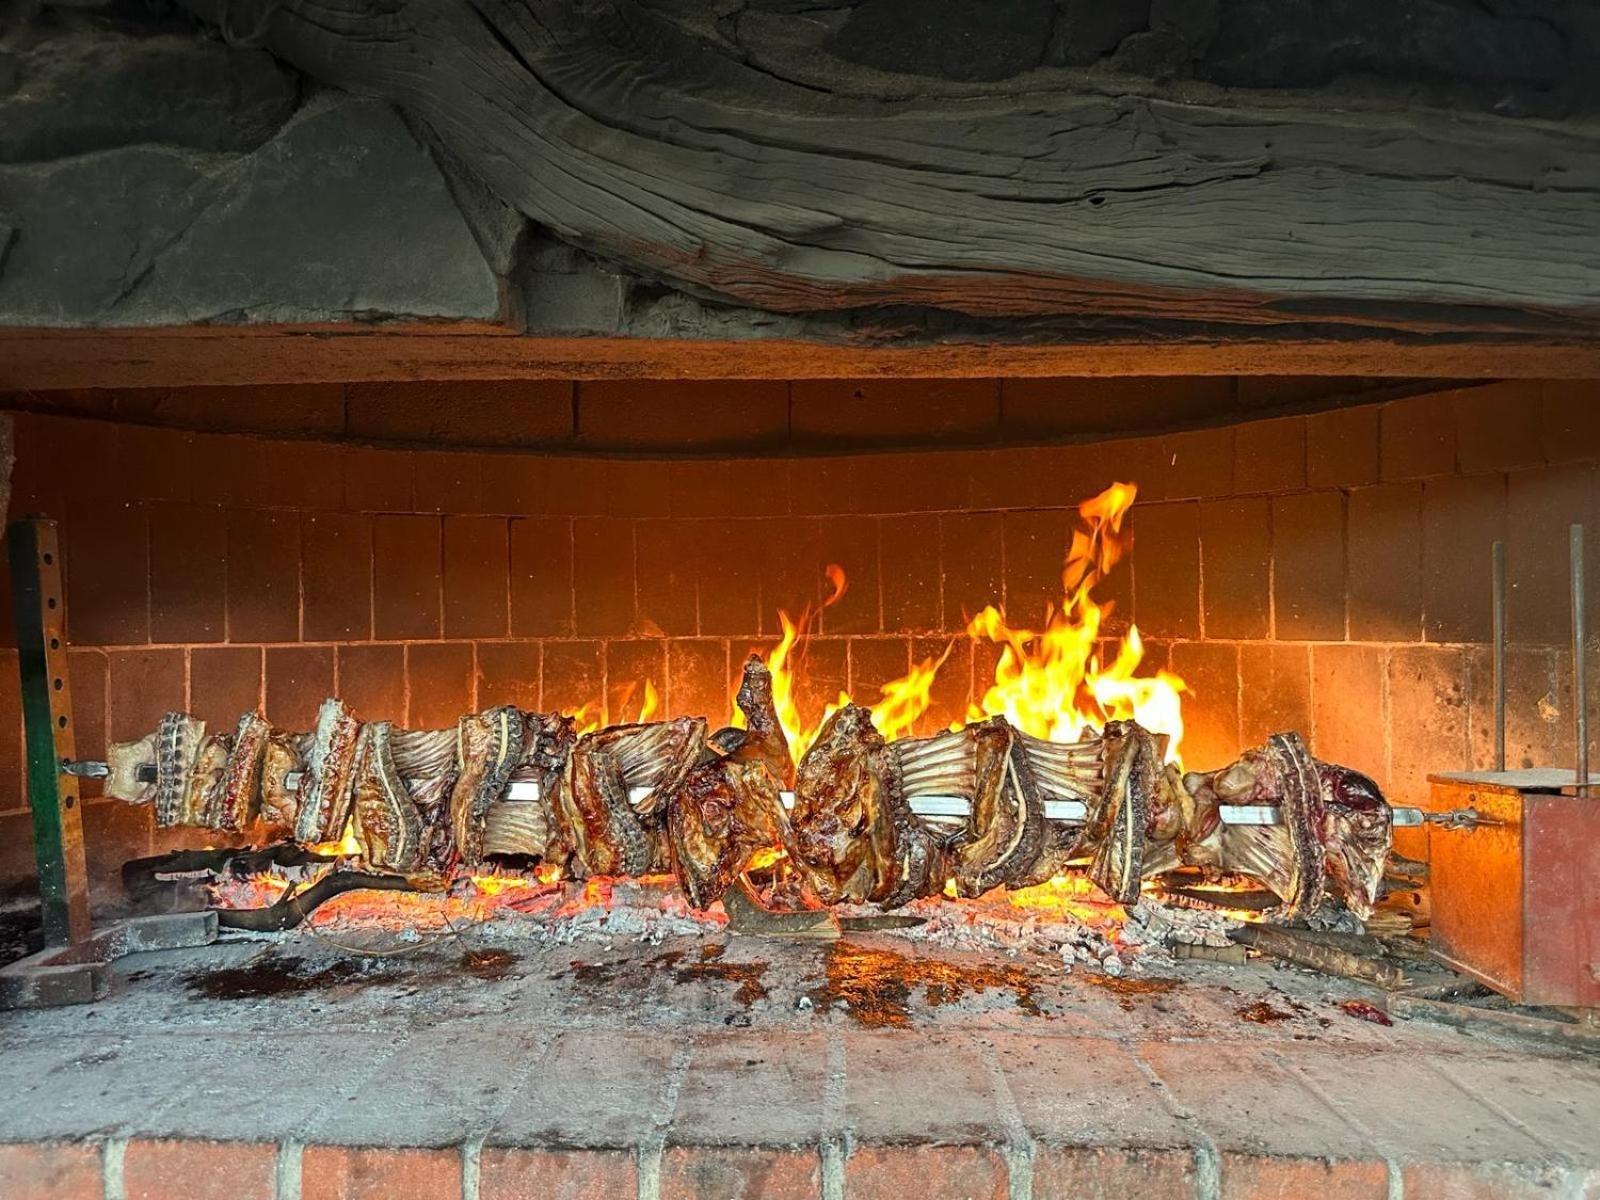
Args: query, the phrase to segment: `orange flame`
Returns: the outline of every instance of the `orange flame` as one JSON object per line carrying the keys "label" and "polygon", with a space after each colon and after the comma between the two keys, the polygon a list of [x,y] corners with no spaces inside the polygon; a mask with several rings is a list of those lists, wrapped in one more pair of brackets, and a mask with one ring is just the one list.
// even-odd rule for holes
{"label": "orange flame", "polygon": [[[1085,725],[1101,726],[1110,719],[1131,719],[1168,738],[1168,759],[1177,761],[1182,734],[1181,697],[1184,681],[1167,671],[1140,674],[1145,647],[1135,625],[1117,643],[1108,663],[1102,659],[1101,632],[1113,605],[1093,599],[1094,588],[1122,561],[1132,542],[1125,520],[1138,491],[1133,483],[1118,483],[1079,505],[1080,526],[1073,531],[1062,571],[1063,600],[1047,608],[1041,630],[1010,626],[1002,609],[990,604],[968,623],[967,635],[973,642],[988,641],[1002,647],[993,682],[968,709],[969,721],[1001,714],[1028,734],[1056,741],[1076,741]],[[803,669],[805,643],[814,612],[808,607],[797,622],[780,610],[783,638],[764,659],[772,674],[775,706],[797,762],[828,718],[851,699],[844,691],[815,718],[801,714],[797,699],[797,679]],[[878,729],[889,739],[908,735],[931,706],[931,688],[954,643],[940,658],[922,660],[904,676],[883,685],[871,710]],[[834,590],[824,608],[844,594],[847,577],[836,563],[825,570]]]}

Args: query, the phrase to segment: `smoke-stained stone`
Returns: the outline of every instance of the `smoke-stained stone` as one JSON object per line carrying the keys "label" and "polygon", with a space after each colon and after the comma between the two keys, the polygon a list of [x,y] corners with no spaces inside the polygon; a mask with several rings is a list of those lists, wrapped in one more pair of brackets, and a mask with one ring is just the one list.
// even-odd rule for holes
{"label": "smoke-stained stone", "polygon": [[249,156],[205,154],[162,147],[128,147],[50,163],[0,166],[0,209],[18,228],[13,249],[0,272],[0,325],[173,325],[215,320],[292,322],[388,316],[494,320],[500,313],[500,287],[433,158],[389,105],[327,92],[311,101],[268,143]]}
{"label": "smoke-stained stone", "polygon": [[0,45],[0,162],[44,161],[145,142],[207,151],[248,151],[264,143],[293,113],[299,94],[297,77],[262,50],[234,50],[195,31],[133,34],[106,23],[68,18],[62,26],[16,25]]}
{"label": "smoke-stained stone", "polygon": [[1057,0],[1057,15],[1046,61],[1051,65],[1088,66],[1114,51],[1124,38],[1147,27],[1150,15],[1150,0]]}
{"label": "smoke-stained stone", "polygon": [[1002,80],[1039,65],[1044,57],[1054,17],[1053,0],[895,0],[863,0],[831,41],[829,50],[850,61],[884,70],[968,81]]}

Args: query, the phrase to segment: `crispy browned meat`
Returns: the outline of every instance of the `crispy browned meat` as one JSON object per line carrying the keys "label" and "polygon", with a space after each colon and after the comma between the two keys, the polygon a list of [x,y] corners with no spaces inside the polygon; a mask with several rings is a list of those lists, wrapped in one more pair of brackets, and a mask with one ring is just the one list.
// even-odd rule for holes
{"label": "crispy browned meat", "polygon": [[156,778],[153,800],[157,826],[168,827],[192,821],[195,815],[189,809],[191,776],[205,737],[205,722],[180,712],[169,712],[162,717],[155,735],[155,754]]}
{"label": "crispy browned meat", "polygon": [[784,844],[785,830],[778,785],[763,762],[707,758],[691,769],[666,810],[673,865],[692,905],[702,909],[721,898],[756,849]]}
{"label": "crispy browned meat", "polygon": [[887,906],[902,904],[926,891],[935,859],[933,841],[912,813],[903,792],[896,759],[872,723],[869,711],[859,706],[847,705],[831,717],[798,767],[791,824],[790,857],[823,902],[874,900]]}
{"label": "crispy browned meat", "polygon": [[423,827],[421,816],[395,766],[391,742],[391,727],[389,722],[374,722],[363,727],[354,778],[352,807],[354,831],[366,863],[373,868],[402,872],[414,870],[420,864],[423,847]]}
{"label": "crispy browned meat", "polygon": [[1104,729],[1105,783],[1099,801],[1091,803],[1076,852],[1091,859],[1090,876],[1102,890],[1118,902],[1131,903],[1138,898],[1148,831],[1160,772],[1159,752],[1152,736],[1134,721],[1111,721]]}
{"label": "crispy browned meat", "polygon": [[569,758],[557,805],[557,820],[579,866],[588,875],[632,875],[646,872],[654,855],[651,838],[628,801],[626,782],[614,754],[593,740],[595,735],[580,737]]}
{"label": "crispy browned meat", "polygon": [[352,778],[360,724],[343,702],[337,699],[327,699],[322,705],[307,757],[306,773],[303,778],[295,828],[295,840],[304,845],[335,841],[342,837],[349,810]]}
{"label": "crispy browned meat", "polygon": [[1324,813],[1320,832],[1329,887],[1358,917],[1368,918],[1376,901],[1392,839],[1392,811],[1374,781],[1353,769],[1318,761],[1316,766]]}
{"label": "crispy browned meat", "polygon": [[736,695],[736,703],[746,722],[744,736],[731,752],[742,761],[756,761],[765,765],[775,782],[783,788],[793,788],[795,769],[786,736],[777,713],[773,696],[773,682],[770,672],[759,656],[752,654],[745,663],[740,687]]}
{"label": "crispy browned meat", "polygon": [[457,763],[459,772],[450,795],[449,810],[453,841],[462,861],[473,866],[481,860],[485,819],[490,806],[499,799],[524,752],[524,730],[521,710],[511,706],[501,706],[481,713],[464,716],[457,723]]}
{"label": "crispy browned meat", "polygon": [[299,792],[289,788],[287,782],[290,775],[303,772],[305,767],[305,749],[309,735],[274,728],[269,734],[262,765],[260,815],[263,822],[293,831],[297,823]]}
{"label": "crispy browned meat", "polygon": [[271,732],[270,726],[258,712],[253,711],[242,715],[232,737],[220,786],[206,814],[206,824],[215,828],[232,831],[242,830],[249,821],[260,796],[263,763]]}
{"label": "crispy browned meat", "polygon": [[961,893],[972,897],[1001,884],[1016,885],[1042,850],[1044,829],[1043,798],[1035,784],[1030,766],[1017,732],[1002,716],[969,726],[975,744],[976,776],[966,841],[953,854],[953,876]]}

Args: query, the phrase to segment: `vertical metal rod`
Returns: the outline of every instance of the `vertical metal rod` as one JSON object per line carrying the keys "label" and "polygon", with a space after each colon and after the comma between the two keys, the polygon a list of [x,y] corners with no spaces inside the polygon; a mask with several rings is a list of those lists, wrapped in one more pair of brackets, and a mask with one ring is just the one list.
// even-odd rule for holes
{"label": "vertical metal rod", "polygon": [[66,946],[88,940],[92,932],[77,779],[62,774],[61,763],[75,758],[65,630],[65,607],[55,522],[26,519],[10,524],[6,536],[12,581],[26,753],[27,791],[32,817],[45,940],[48,946]]}
{"label": "vertical metal rod", "polygon": [[1570,528],[1570,544],[1573,634],[1573,696],[1576,751],[1576,784],[1580,790],[1586,788],[1589,782],[1587,733],[1586,632],[1584,548],[1584,526],[1574,523]]}
{"label": "vertical metal rod", "polygon": [[1506,543],[1496,540],[1493,544],[1492,556],[1493,646],[1494,732],[1494,771],[1506,770],[1506,712],[1507,692],[1505,662],[1506,634]]}

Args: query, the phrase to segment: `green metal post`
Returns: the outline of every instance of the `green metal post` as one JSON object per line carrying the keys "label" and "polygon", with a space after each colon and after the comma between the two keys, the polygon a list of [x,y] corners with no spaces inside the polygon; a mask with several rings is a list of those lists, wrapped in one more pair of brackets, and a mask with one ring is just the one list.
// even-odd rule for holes
{"label": "green metal post", "polygon": [[51,520],[31,519],[10,523],[7,532],[19,660],[26,749],[27,790],[32,816],[46,946],[73,945],[87,940],[92,932],[77,780],[62,773],[62,764],[75,758],[65,632],[65,607],[56,524]]}

